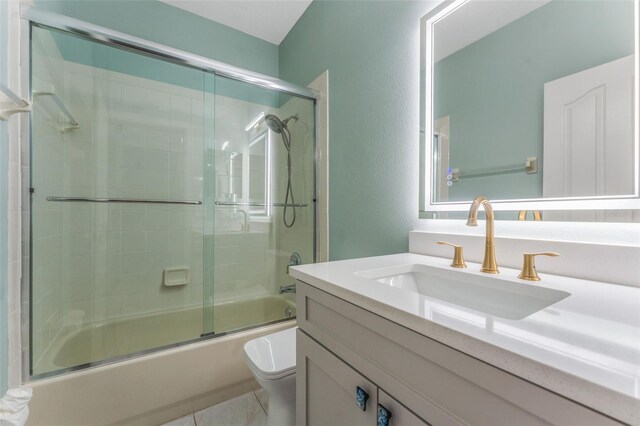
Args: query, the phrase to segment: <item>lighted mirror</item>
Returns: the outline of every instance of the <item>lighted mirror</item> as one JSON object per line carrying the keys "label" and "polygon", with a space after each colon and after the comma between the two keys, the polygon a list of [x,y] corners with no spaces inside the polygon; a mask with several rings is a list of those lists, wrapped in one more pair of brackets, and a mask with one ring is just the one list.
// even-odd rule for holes
{"label": "lighted mirror", "polygon": [[269,156],[268,133],[266,130],[262,132],[249,143],[248,150],[248,177],[247,182],[249,187],[248,190],[251,215],[259,215],[263,216],[268,215],[268,207],[270,203],[269,196],[270,177],[269,166],[270,161]]}
{"label": "lighted mirror", "polygon": [[422,135],[424,157],[421,180],[424,190],[423,212],[448,212],[466,210],[474,197],[480,194],[487,196],[498,210],[545,210],[553,220],[568,219],[557,210],[625,210],[623,215],[598,215],[624,221],[637,220],[639,204],[638,165],[638,0],[602,0],[582,1],[556,0],[512,1],[462,0],[446,2],[423,18],[424,62],[424,123]]}

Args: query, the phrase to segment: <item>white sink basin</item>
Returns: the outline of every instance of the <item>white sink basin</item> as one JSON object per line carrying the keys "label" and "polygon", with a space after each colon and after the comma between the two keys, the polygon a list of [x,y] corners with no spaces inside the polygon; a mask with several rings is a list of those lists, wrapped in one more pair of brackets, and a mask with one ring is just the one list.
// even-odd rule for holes
{"label": "white sink basin", "polygon": [[418,293],[427,297],[457,305],[505,319],[517,320],[522,319],[551,305],[569,296],[567,292],[542,287],[536,284],[526,284],[522,281],[502,278],[498,275],[483,276],[450,269],[446,269],[424,265],[414,264],[361,271],[354,274],[360,277],[374,280],[380,283],[406,291]]}

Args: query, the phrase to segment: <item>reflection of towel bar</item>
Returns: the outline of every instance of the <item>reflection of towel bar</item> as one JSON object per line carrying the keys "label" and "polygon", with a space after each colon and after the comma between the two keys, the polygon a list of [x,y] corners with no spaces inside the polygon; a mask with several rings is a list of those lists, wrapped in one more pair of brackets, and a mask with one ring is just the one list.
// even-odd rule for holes
{"label": "reflection of towel bar", "polygon": [[456,182],[464,178],[470,178],[491,176],[504,174],[519,173],[523,172],[527,174],[536,174],[538,171],[538,157],[530,157],[525,160],[524,165],[522,163],[518,164],[492,168],[471,170],[463,172],[458,169],[452,169],[448,180]]}
{"label": "reflection of towel bar", "polygon": [[4,84],[0,82],[0,90],[9,100],[9,102],[0,102],[0,120],[6,121],[10,116],[16,113],[23,112],[27,112],[31,111],[31,107],[29,102],[21,98],[17,95],[8,87]]}
{"label": "reflection of towel bar", "polygon": [[59,96],[53,91],[47,91],[35,92],[33,93],[34,99],[39,96],[50,96],[59,108],[67,118],[71,125],[64,126],[60,128],[60,133],[65,133],[72,130],[79,129],[80,125],[76,119],[72,115]]}
{"label": "reflection of towel bar", "polygon": [[266,203],[248,202],[243,203],[241,202],[233,202],[215,201],[214,205],[223,206],[238,206],[261,207],[269,206],[280,207],[306,207],[309,205],[304,203],[300,204],[280,203],[269,203],[271,204]]}

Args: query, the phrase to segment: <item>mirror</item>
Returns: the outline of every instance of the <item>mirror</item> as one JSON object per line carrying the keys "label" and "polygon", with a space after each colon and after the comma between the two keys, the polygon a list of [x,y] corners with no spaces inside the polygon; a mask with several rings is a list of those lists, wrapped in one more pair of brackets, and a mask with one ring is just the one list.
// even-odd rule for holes
{"label": "mirror", "polygon": [[[638,0],[530,0],[516,1],[484,0],[459,0],[445,2],[423,18],[424,111],[423,158],[421,184],[424,189],[423,211],[441,212],[465,211],[475,196],[481,194],[490,198],[496,210],[513,210],[515,220],[520,210],[545,210],[544,220],[602,220],[631,221],[639,219],[638,151]],[[623,215],[598,213],[602,209],[624,211]],[[592,214],[578,213],[585,210],[594,210]]]}
{"label": "mirror", "polygon": [[269,193],[270,174],[269,169],[270,160],[269,156],[268,133],[265,129],[249,143],[248,150],[248,176],[247,180],[248,184],[249,203],[255,203],[255,206],[250,206],[251,215],[258,216],[269,216],[268,207],[271,201],[268,199]]}

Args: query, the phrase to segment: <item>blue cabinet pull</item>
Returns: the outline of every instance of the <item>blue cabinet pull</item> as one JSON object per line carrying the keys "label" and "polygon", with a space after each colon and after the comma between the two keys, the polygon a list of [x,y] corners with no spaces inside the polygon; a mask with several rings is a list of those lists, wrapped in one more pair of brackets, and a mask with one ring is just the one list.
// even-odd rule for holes
{"label": "blue cabinet pull", "polygon": [[380,404],[378,404],[377,413],[377,426],[389,426],[389,422],[392,416],[392,414],[390,411]]}
{"label": "blue cabinet pull", "polygon": [[368,393],[358,386],[356,389],[356,401],[357,405],[362,411],[366,411],[366,404],[369,397]]}

